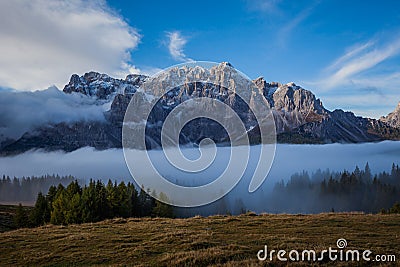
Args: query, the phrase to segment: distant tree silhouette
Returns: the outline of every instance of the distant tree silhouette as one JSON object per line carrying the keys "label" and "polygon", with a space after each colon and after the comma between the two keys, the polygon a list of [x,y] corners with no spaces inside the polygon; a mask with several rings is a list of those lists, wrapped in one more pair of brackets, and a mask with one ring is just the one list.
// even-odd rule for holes
{"label": "distant tree silhouette", "polygon": [[28,216],[24,208],[20,202],[18,206],[18,208],[17,206],[15,217],[14,216],[14,221],[15,227],[19,228],[26,227],[29,225]]}
{"label": "distant tree silhouette", "polygon": [[390,173],[384,172],[379,173],[373,176],[368,162],[362,171],[357,165],[353,172],[344,171],[339,173],[327,171],[324,172],[318,171],[311,178],[307,172],[294,174],[287,183],[280,182],[276,184],[268,202],[274,203],[275,209],[281,212],[289,212],[294,213],[303,212],[312,213],[327,212],[331,210],[333,205],[336,211],[352,211],[379,212],[383,209],[390,209],[396,201],[400,203],[400,173],[398,165],[393,164]]}

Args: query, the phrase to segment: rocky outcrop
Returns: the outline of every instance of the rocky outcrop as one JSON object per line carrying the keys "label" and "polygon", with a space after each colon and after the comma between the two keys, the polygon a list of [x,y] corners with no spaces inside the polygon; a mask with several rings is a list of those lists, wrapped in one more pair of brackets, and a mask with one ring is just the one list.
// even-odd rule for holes
{"label": "rocky outcrop", "polygon": [[[152,126],[145,133],[150,148],[160,145],[160,124],[175,107],[185,101],[199,97],[208,97],[221,101],[233,109],[239,116],[245,126],[252,143],[260,143],[260,131],[249,106],[237,96],[238,89],[245,98],[260,97],[270,106],[274,118],[278,142],[287,143],[324,143],[341,142],[345,143],[366,142],[385,140],[398,140],[400,136],[400,102],[394,112],[378,120],[359,117],[350,112],[340,110],[330,111],[325,109],[321,101],[311,92],[293,83],[283,84],[275,82],[267,82],[262,76],[251,83],[238,74],[231,64],[224,62],[210,68],[184,66],[172,68],[151,80],[147,76],[131,74],[124,79],[114,79],[105,74],[90,72],[80,76],[74,74],[64,89],[64,93],[78,93],[93,97],[109,106],[105,113],[106,122],[80,122],[45,125],[25,134],[17,140],[9,140],[1,143],[0,154],[20,153],[32,149],[59,150],[70,151],[87,146],[99,149],[121,147],[122,125],[126,110],[133,96],[139,91],[147,100],[163,96],[155,106],[148,124]],[[218,123],[202,118],[189,123],[183,128],[180,141],[184,143],[196,143],[204,137],[209,137],[219,144],[229,141],[226,131]]]}
{"label": "rocky outcrop", "polygon": [[328,117],[329,111],[324,108],[321,101],[315,97],[313,93],[300,87],[293,83],[283,84],[275,82],[269,83],[264,80],[264,78],[260,77],[253,82],[262,90],[264,96],[268,101],[273,110],[277,133],[289,132],[306,123],[311,122],[320,122]]}
{"label": "rocky outcrop", "polygon": [[38,128],[31,132],[26,133],[18,140],[2,148],[1,154],[6,155],[11,155],[21,153],[33,149],[41,149],[47,151],[61,150],[69,152],[84,147],[93,147],[97,149],[104,149],[121,147],[121,139],[120,130],[106,123],[96,122],[76,122],[74,123],[61,123],[53,125],[49,125]]}
{"label": "rocky outcrop", "polygon": [[335,110],[332,112],[324,108],[322,103],[312,92],[301,87],[293,83],[283,84],[274,82],[268,83],[261,77],[253,82],[262,90],[265,97],[269,102],[273,110],[278,138],[278,142],[289,143],[332,143],[336,142],[349,143],[369,142],[385,140],[396,140],[400,139],[400,133],[397,129],[393,129],[396,125],[396,111],[390,114],[386,120],[379,121],[374,119],[360,117],[356,116],[351,112],[345,112],[342,110]]}
{"label": "rocky outcrop", "polygon": [[145,81],[147,77],[143,75],[129,74],[124,80],[120,79],[116,79],[112,78],[106,74],[101,74],[93,71],[84,74],[84,75],[79,77],[77,74],[73,74],[70,79],[69,83],[64,87],[63,91],[66,93],[71,93],[75,92],[90,96],[93,96],[99,99],[108,99],[116,93],[125,94],[133,94]]}
{"label": "rocky outcrop", "polygon": [[394,111],[388,114],[387,116],[383,117],[380,118],[381,121],[386,123],[391,126],[396,128],[400,128],[400,101]]}

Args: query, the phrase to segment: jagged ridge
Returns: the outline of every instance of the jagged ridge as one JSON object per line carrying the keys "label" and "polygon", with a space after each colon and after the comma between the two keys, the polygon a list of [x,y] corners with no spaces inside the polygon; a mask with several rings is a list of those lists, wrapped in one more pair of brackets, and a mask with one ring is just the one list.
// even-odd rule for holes
{"label": "jagged ridge", "polygon": [[[253,81],[255,85],[271,106],[274,117],[279,142],[292,143],[368,142],[389,139],[398,140],[400,136],[399,123],[400,103],[396,110],[380,120],[358,117],[352,113],[340,110],[330,111],[325,109],[321,101],[311,92],[293,83],[283,84],[275,82],[268,82],[261,77]],[[90,146],[100,149],[121,147],[121,139],[122,123],[126,109],[132,96],[140,89],[146,91],[146,83],[148,77],[141,75],[129,75],[124,79],[114,79],[105,74],[90,72],[80,76],[73,74],[70,81],[64,88],[64,93],[79,93],[94,97],[100,100],[111,101],[110,109],[106,113],[106,122],[78,122],[70,125],[63,123],[52,125],[43,126],[23,135],[19,140],[9,141],[1,147],[1,153],[19,153],[34,148],[41,148],[49,150],[59,149],[69,151],[86,146]],[[249,108],[239,101],[222,86],[216,87],[206,81],[211,79],[213,83],[227,84],[233,92],[236,87],[243,86],[244,81],[239,80],[239,84],[230,84],[231,75],[235,75],[235,71],[231,65],[225,62],[214,67],[209,70],[201,67],[187,67],[173,68],[166,72],[155,81],[161,86],[152,86],[148,93],[153,94],[168,93],[150,91],[156,88],[174,88],[174,84],[184,85],[176,88],[177,94],[167,94],[161,103],[158,111],[161,118],[168,114],[168,108],[172,108],[188,98],[203,96],[216,98],[233,107],[243,120],[249,117]],[[215,137],[216,141],[226,141],[219,128],[205,127],[207,120],[193,125],[183,132],[185,142],[195,141],[201,136]],[[254,126],[253,121],[249,120],[244,123],[250,128],[249,135],[256,136],[258,130]],[[155,129],[153,133],[148,133],[153,143],[159,143],[155,135],[159,134],[159,129]],[[186,83],[188,77],[206,80],[201,83]]]}

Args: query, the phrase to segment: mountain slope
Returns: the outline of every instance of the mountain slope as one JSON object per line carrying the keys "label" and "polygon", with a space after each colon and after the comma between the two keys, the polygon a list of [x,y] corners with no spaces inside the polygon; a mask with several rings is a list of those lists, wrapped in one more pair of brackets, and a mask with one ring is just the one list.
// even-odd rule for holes
{"label": "mountain slope", "polygon": [[390,126],[397,128],[400,128],[400,101],[394,111],[390,113],[385,117],[381,117],[381,121],[386,123]]}
{"label": "mountain slope", "polygon": [[[26,133],[17,140],[8,140],[2,143],[0,154],[14,154],[37,148],[48,150],[60,150],[71,151],[87,145],[98,149],[117,148],[121,147],[122,124],[127,107],[132,97],[138,91],[144,92],[149,95],[165,95],[154,108],[153,117],[162,122],[172,109],[186,100],[201,97],[207,97],[217,99],[229,106],[237,113],[243,122],[253,143],[259,142],[259,133],[257,125],[248,106],[239,98],[233,92],[239,88],[247,88],[246,81],[241,79],[234,68],[228,63],[224,62],[209,69],[201,67],[174,67],[151,81],[151,87],[148,77],[141,75],[129,75],[124,79],[114,79],[105,74],[90,72],[80,77],[74,73],[63,91],[68,94],[73,93],[83,94],[109,103],[109,109],[105,112],[106,122],[85,121],[70,123],[63,123],[44,125]],[[359,117],[350,112],[345,112],[341,110],[330,111],[325,109],[321,101],[311,92],[293,83],[283,84],[275,82],[267,82],[261,77],[253,81],[254,85],[251,94],[260,95],[269,103],[274,117],[278,142],[289,143],[325,143],[340,142],[345,143],[370,142],[384,140],[398,140],[400,136],[399,122],[400,104],[394,112],[379,120]],[[182,131],[181,138],[182,143],[196,142],[205,137],[209,137],[218,143],[223,143],[229,141],[227,134],[220,125],[206,119],[198,119],[187,124]],[[157,126],[150,129],[146,132],[146,138],[151,147],[160,146],[160,139],[161,127]],[[204,82],[187,82],[195,78]],[[173,89],[167,92],[163,88]]]}

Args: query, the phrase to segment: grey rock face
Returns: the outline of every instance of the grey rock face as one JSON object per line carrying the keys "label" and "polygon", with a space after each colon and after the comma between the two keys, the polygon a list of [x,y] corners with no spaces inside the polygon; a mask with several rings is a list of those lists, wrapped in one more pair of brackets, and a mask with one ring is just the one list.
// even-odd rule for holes
{"label": "grey rock face", "polygon": [[[209,69],[198,67],[187,67],[173,68],[153,80],[150,86],[148,77],[141,75],[129,75],[124,79],[114,79],[105,74],[90,72],[82,76],[72,75],[70,81],[64,88],[64,93],[79,93],[94,97],[102,101],[110,101],[110,109],[105,112],[106,122],[93,122],[61,123],[53,125],[45,125],[25,134],[19,140],[11,140],[1,143],[0,154],[12,154],[38,148],[49,150],[61,150],[70,151],[87,146],[103,149],[121,147],[122,125],[126,110],[133,95],[139,91],[144,94],[156,96],[164,95],[155,107],[149,122],[155,126],[146,131],[146,138],[151,147],[159,146],[161,127],[156,124],[162,122],[173,108],[186,100],[201,97],[207,97],[219,100],[232,108],[239,116],[248,130],[248,134],[253,143],[259,142],[259,129],[253,115],[248,106],[234,94],[238,88],[245,88],[245,95],[259,95],[270,105],[274,117],[278,142],[287,143],[298,143],[367,142],[391,139],[400,140],[400,102],[394,112],[379,120],[357,117],[353,113],[340,110],[330,111],[325,109],[321,101],[311,92],[293,83],[283,84],[275,82],[267,82],[262,76],[254,81],[253,89],[246,91],[249,87],[246,80],[236,79],[232,83],[232,76],[236,72],[229,63],[224,62]],[[229,141],[226,133],[219,124],[207,119],[198,119],[185,126],[182,131],[181,138],[182,143],[198,142],[202,137],[210,137],[218,143],[223,143]],[[202,80],[202,82],[187,82],[192,79]]]}
{"label": "grey rock face", "polygon": [[[148,120],[149,127],[146,128],[147,145],[153,148],[160,146],[160,135],[163,123],[172,110],[183,102],[201,97],[210,98],[223,103],[233,109],[244,125],[246,130],[250,130],[253,127],[257,126],[254,116],[250,109],[252,105],[256,105],[255,101],[250,100],[258,98],[267,104],[260,91],[252,82],[246,79],[239,73],[228,63],[222,63],[209,69],[197,66],[193,67],[186,66],[173,68],[166,72],[158,76],[143,84],[141,92],[136,94],[147,96],[153,96],[149,99],[160,99],[157,103],[145,98],[137,98],[142,100],[134,105],[143,106],[155,104]],[[192,143],[196,143],[205,137],[209,137],[217,143],[224,143],[229,141],[229,136],[222,126],[210,119],[203,118],[199,118],[189,122],[182,130],[180,137],[180,144]],[[186,109],[185,114],[192,118],[197,115],[196,110]],[[215,107],[209,106],[202,107],[202,111],[210,109],[207,114],[215,112]],[[234,140],[240,139],[244,135],[237,130]],[[227,120],[225,112],[217,112],[218,114],[222,113],[223,120]],[[140,121],[144,118],[137,118],[135,121],[133,113],[132,122]],[[232,125],[232,121],[225,121],[224,125]]]}
{"label": "grey rock face", "polygon": [[386,116],[385,117],[381,117],[380,120],[384,122],[393,127],[400,128],[400,101],[394,111],[390,113]]}
{"label": "grey rock face", "polygon": [[387,124],[380,121],[368,118],[357,117],[351,112],[345,112],[341,110],[336,110],[332,112],[324,108],[322,102],[311,92],[300,87],[293,83],[289,83],[284,85],[275,82],[271,83],[266,82],[263,78],[259,78],[254,81],[257,86],[263,90],[265,97],[273,108],[277,134],[279,142],[290,143],[325,143],[340,142],[347,143],[370,142],[384,140],[396,140],[400,139],[400,132],[396,129],[392,129],[399,123],[400,106],[384,120]]}
{"label": "grey rock face", "polygon": [[76,74],[72,75],[69,83],[64,87],[63,91],[66,93],[71,93],[75,92],[90,96],[94,96],[100,99],[107,99],[115,93],[119,93],[123,94],[128,93],[134,93],[143,83],[147,77],[143,75],[129,74],[124,80],[120,79],[116,79],[112,78],[106,74],[102,74],[95,72],[89,72],[80,77]]}
{"label": "grey rock face", "polygon": [[63,123],[41,127],[32,132],[26,133],[18,140],[2,148],[1,154],[6,155],[18,154],[33,149],[41,149],[48,151],[60,150],[69,152],[84,147],[93,147],[97,149],[105,149],[117,147],[121,147],[121,138],[118,130],[109,124],[97,122],[78,122],[69,124]]}
{"label": "grey rock face", "polygon": [[320,122],[324,119],[328,118],[330,112],[324,108],[321,101],[315,97],[313,93],[300,87],[293,83],[283,84],[285,85],[276,82],[268,83],[262,78],[258,78],[254,82],[263,92],[264,97],[267,99],[274,112],[274,116],[277,134],[291,131],[306,123],[316,121]]}

